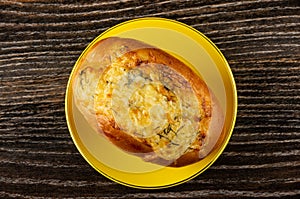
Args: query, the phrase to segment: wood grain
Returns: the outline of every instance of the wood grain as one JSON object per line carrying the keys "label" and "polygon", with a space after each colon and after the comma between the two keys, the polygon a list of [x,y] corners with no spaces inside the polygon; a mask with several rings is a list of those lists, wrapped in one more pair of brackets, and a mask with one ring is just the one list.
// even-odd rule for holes
{"label": "wood grain", "polygon": [[[213,1],[183,0],[146,1],[128,0],[102,1],[81,1],[27,0],[0,0],[0,7],[0,140],[0,197],[5,198],[170,198],[194,198],[204,197],[218,198],[265,197],[300,198],[300,80],[300,4],[298,0],[252,0],[245,1],[217,0]],[[106,29],[126,20],[146,16],[154,16],[174,19],[192,26],[208,36],[221,50],[229,62],[237,84],[239,105],[236,125],[231,139],[223,154],[207,171],[187,183],[171,188],[159,190],[137,190],[114,183],[96,172],[81,156],[75,147],[69,134],[65,120],[64,105],[65,90],[69,75],[75,62],[83,50],[92,40]]]}

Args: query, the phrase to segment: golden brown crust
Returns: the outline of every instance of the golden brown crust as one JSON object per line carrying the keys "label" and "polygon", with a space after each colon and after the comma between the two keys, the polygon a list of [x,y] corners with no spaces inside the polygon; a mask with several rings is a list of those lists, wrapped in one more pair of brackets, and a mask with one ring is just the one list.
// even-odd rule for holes
{"label": "golden brown crust", "polygon": [[[199,121],[199,133],[195,141],[192,143],[190,148],[180,157],[174,161],[170,162],[152,153],[154,151],[152,146],[148,143],[146,139],[130,135],[119,128],[119,127],[111,114],[99,109],[98,105],[102,103],[103,97],[96,94],[95,99],[95,112],[100,131],[105,134],[108,139],[114,144],[120,148],[126,151],[142,157],[147,161],[159,164],[177,167],[188,165],[196,162],[203,158],[208,152],[205,151],[204,147],[211,147],[208,134],[213,134],[216,129],[220,129],[221,123],[218,123],[219,127],[210,129],[209,127],[212,119],[212,115],[219,120],[223,120],[223,116],[220,108],[215,98],[211,98],[210,92],[204,81],[187,66],[176,58],[165,52],[159,49],[144,43],[132,39],[108,38],[99,42],[92,49],[99,59],[97,62],[101,65],[101,70],[105,75],[105,72],[110,70],[112,64],[119,64],[127,60],[125,69],[133,69],[143,64],[153,63],[156,64],[170,67],[183,77],[188,82],[192,88],[198,101],[200,113],[199,118],[195,118]],[[84,58],[92,60],[94,55],[90,53]],[[102,85],[101,84],[100,80],[96,89],[99,90]]]}

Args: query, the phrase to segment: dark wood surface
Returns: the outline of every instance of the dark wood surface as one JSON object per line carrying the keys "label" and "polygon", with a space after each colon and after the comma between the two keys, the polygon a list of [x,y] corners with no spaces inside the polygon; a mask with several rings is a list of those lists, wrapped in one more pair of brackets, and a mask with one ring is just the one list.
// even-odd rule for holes
{"label": "dark wood surface", "polygon": [[[235,197],[289,197],[300,198],[300,53],[300,4],[298,0],[259,0],[255,1],[203,0],[183,0],[145,1],[131,0],[99,1],[89,2],[81,0],[68,2],[47,0],[0,0],[0,152],[0,196],[4,198],[69,198],[189,198],[210,197],[214,198]],[[64,103],[66,85],[74,63],[85,48],[95,37],[110,27],[126,20],[146,16],[165,17],[183,22],[199,30],[211,39],[221,50],[229,62],[237,84],[239,104],[236,125],[231,139],[224,152],[214,164],[201,175],[186,183],[175,187],[159,190],[141,190],[130,188],[114,183],[97,172],[84,160],[72,142],[65,120]]]}

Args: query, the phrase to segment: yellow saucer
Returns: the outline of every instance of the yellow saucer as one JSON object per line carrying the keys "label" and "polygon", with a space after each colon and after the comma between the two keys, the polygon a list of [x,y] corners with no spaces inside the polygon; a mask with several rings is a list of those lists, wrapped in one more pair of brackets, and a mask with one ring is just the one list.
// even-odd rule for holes
{"label": "yellow saucer", "polygon": [[[146,189],[155,189],[164,188],[177,185],[185,182],[197,176],[211,166],[216,159],[220,156],[227,144],[231,136],[235,124],[237,109],[237,94],[234,79],[227,61],[219,50],[208,38],[198,31],[191,27],[179,22],[167,19],[159,18],[141,18],[122,23],[111,28],[100,35],[86,48],[77,61],[70,76],[66,91],[65,108],[68,127],[72,138],[76,146],[82,155],[91,166],[103,175],[116,182],[130,187]],[[225,115],[225,121],[224,125],[225,137],[222,143],[207,156],[202,160],[191,165],[175,168],[160,166],[145,162],[136,157],[133,157],[125,153],[111,144],[99,134],[95,133],[93,128],[87,123],[74,104],[73,97],[73,87],[74,75],[78,69],[79,63],[84,54],[88,52],[96,42],[105,38],[114,36],[133,38],[158,47],[178,57],[185,62],[204,79],[210,89],[215,93],[216,97],[220,102]]]}

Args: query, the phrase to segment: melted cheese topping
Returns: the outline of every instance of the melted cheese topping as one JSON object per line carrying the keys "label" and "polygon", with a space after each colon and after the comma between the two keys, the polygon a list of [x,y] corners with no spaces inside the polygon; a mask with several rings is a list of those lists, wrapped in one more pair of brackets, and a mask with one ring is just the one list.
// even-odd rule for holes
{"label": "melted cheese topping", "polygon": [[87,67],[83,68],[79,73],[76,79],[75,78],[74,87],[77,89],[74,89],[74,94],[76,98],[77,100],[78,98],[77,104],[78,108],[84,113],[86,114],[90,114],[94,113],[94,102],[93,104],[94,96],[94,91],[97,85],[97,73],[95,69],[91,67]]}
{"label": "melted cheese topping", "polygon": [[[152,125],[158,121],[165,117],[164,119],[165,123],[169,123],[173,124],[175,119],[178,118],[181,113],[180,108],[179,102],[175,94],[163,86],[161,83],[157,82],[158,83],[152,83],[144,84],[141,88],[136,88],[132,95],[129,99],[129,113],[130,119],[134,122],[135,126],[144,126],[144,127]],[[162,124],[158,124],[155,126],[153,126],[153,129],[158,129],[162,126],[167,126]],[[149,134],[155,134],[153,132]]]}
{"label": "melted cheese topping", "polygon": [[134,62],[125,56],[107,68],[103,73],[98,83],[97,92],[95,96],[95,109],[98,115],[104,116],[106,120],[115,122],[118,128],[137,139],[150,145],[158,156],[167,160],[175,160],[185,153],[196,138],[199,130],[199,104],[191,86],[182,76],[168,66],[152,63],[142,63],[136,66]]}

